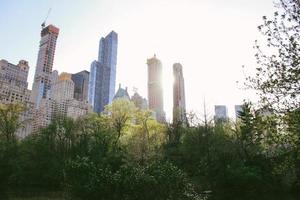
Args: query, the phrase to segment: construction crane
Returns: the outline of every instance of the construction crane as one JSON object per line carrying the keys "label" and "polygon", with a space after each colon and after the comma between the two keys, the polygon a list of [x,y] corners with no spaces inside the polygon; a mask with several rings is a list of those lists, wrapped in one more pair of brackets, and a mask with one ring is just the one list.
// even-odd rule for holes
{"label": "construction crane", "polygon": [[46,21],[49,15],[50,15],[51,9],[50,7],[49,9],[45,19],[41,25],[42,29],[45,28]]}

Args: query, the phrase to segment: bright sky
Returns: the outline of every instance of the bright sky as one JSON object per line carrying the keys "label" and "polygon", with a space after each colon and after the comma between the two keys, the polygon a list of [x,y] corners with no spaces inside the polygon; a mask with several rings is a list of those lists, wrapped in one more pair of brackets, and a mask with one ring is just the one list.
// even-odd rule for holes
{"label": "bright sky", "polygon": [[116,88],[120,82],[123,87],[127,86],[131,95],[133,87],[137,87],[139,92],[142,96],[147,97],[147,69],[146,60],[155,54],[162,61],[164,72],[164,101],[167,118],[171,119],[172,109],[172,64],[179,61],[183,66],[185,85],[187,111],[194,111],[203,114],[203,101],[205,97],[209,114],[212,118],[214,112],[212,107],[216,104],[224,104],[228,106],[230,116],[234,116],[234,105],[241,103],[243,99],[247,99],[252,95],[248,92],[241,90],[236,81],[244,80],[242,65],[246,65],[246,69],[250,71],[255,67],[254,52],[253,48],[254,40],[260,37],[256,27],[262,22],[262,15],[271,16],[274,10],[272,0],[114,0],[45,0],[41,1],[33,0],[0,0],[0,58],[16,64],[21,58],[30,62],[29,88],[31,89],[37,57],[40,35],[40,26],[51,6],[52,10],[47,22],[55,25],[60,28],[60,33],[57,43],[54,68],[61,72],[75,73],[84,70],[90,70],[90,63],[97,58],[99,40],[101,36],[106,36],[112,29],[118,33],[119,38]]}

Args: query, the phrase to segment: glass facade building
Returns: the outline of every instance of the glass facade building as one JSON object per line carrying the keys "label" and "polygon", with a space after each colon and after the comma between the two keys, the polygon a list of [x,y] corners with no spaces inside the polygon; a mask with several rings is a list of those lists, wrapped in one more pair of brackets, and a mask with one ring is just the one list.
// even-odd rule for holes
{"label": "glass facade building", "polygon": [[99,46],[98,61],[93,61],[91,65],[90,71],[89,84],[89,94],[88,92],[89,99],[89,103],[93,106],[93,111],[99,113],[103,111],[105,106],[111,103],[113,99],[115,93],[116,71],[117,58],[118,36],[113,30],[112,32],[108,34],[104,39],[103,36],[100,40]]}
{"label": "glass facade building", "polygon": [[87,102],[88,100],[88,92],[89,76],[89,72],[85,70],[80,72],[74,74],[73,73],[71,78],[75,85],[74,86],[74,99],[79,100],[77,101],[82,101]]}
{"label": "glass facade building", "polygon": [[220,122],[227,122],[228,120],[228,111],[226,106],[224,105],[215,105],[215,115],[214,117],[215,123]]}

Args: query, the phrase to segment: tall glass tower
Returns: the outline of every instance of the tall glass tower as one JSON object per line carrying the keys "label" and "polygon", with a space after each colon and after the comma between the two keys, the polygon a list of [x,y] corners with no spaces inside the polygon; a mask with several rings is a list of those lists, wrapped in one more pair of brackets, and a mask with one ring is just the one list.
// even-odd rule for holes
{"label": "tall glass tower", "polygon": [[75,85],[74,84],[75,89],[74,90],[74,98],[77,100],[87,102],[88,100],[88,90],[89,76],[89,72],[85,70],[80,72],[79,72],[75,74],[72,74],[72,81],[73,81]]}
{"label": "tall glass tower", "polygon": [[117,55],[118,40],[118,36],[116,32],[112,31],[112,32],[108,34],[104,39],[103,36],[100,40],[99,46],[98,61],[94,61],[91,65],[90,75],[89,82],[89,103],[92,105],[94,112],[101,113],[104,109],[104,107],[112,102],[115,92],[116,73]]}
{"label": "tall glass tower", "polygon": [[40,102],[42,98],[44,98],[48,97],[50,92],[51,78],[52,71],[54,59],[56,43],[59,32],[58,28],[52,25],[49,25],[41,30],[41,38],[40,42],[37,62],[34,80],[32,90],[31,100],[35,105],[35,107],[39,107]]}

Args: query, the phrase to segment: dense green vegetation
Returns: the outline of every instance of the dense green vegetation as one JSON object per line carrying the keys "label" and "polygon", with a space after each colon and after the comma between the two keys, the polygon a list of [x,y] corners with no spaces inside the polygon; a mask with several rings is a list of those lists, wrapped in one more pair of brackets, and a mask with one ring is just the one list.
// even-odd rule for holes
{"label": "dense green vegetation", "polygon": [[[8,129],[0,127],[1,132],[0,167],[1,195],[9,194],[13,191],[23,195],[26,191],[49,192],[60,192],[64,198],[79,199],[200,199],[205,196],[203,191],[211,191],[215,194],[235,194],[235,195],[271,193],[287,193],[299,191],[300,187],[300,163],[299,110],[285,116],[286,123],[279,121],[276,115],[263,116],[260,111],[254,110],[250,103],[245,103],[239,119],[235,124],[234,122],[188,126],[180,125],[162,125],[151,118],[149,112],[139,110],[130,102],[126,100],[118,100],[106,108],[107,115],[91,115],[75,121],[69,118],[59,117],[41,131],[22,140],[17,140],[15,135],[6,138]],[[5,118],[13,116],[12,113],[20,112],[17,106],[1,106],[0,112],[6,110]],[[16,122],[17,118],[10,118],[10,122]]]}

